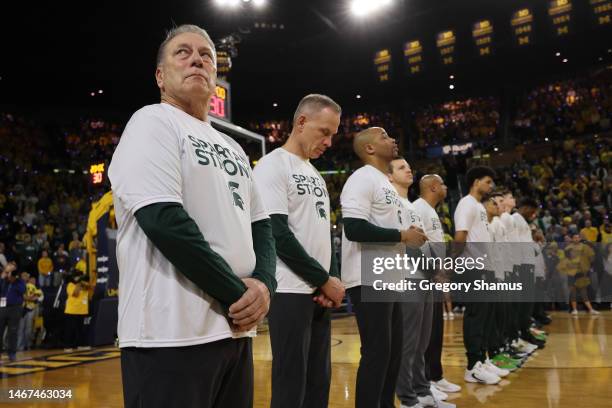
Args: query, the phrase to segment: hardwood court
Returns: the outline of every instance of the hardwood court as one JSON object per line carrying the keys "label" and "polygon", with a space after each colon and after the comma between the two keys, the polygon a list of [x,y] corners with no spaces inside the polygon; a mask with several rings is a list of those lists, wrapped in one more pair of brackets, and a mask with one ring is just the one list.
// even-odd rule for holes
{"label": "hardwood court", "polygon": [[[495,386],[467,384],[462,380],[465,361],[462,342],[462,320],[460,316],[454,320],[445,322],[444,365],[446,378],[463,386],[462,391],[449,399],[459,407],[487,406],[506,408],[574,407],[579,406],[595,408],[612,406],[610,386],[612,382],[612,311],[595,317],[583,314],[574,318],[566,313],[552,313],[554,323],[546,328],[551,334],[546,349],[537,352],[524,367]],[[66,354],[61,351],[37,351],[18,354],[18,363],[9,363],[4,358],[0,370],[0,389],[29,388],[73,388],[73,400],[68,403],[13,403],[0,405],[14,407],[54,408],[58,406],[104,408],[122,407],[120,368],[117,349],[105,347],[86,352]],[[329,407],[353,407],[355,378],[359,355],[359,338],[354,318],[347,317],[333,320],[332,358],[333,368]],[[255,374],[255,408],[269,407],[271,358],[269,340],[264,326],[254,344]]]}

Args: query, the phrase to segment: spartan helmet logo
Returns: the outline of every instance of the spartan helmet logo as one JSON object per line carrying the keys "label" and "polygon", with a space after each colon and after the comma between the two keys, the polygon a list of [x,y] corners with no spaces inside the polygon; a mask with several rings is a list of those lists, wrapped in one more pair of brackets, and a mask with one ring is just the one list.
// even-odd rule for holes
{"label": "spartan helmet logo", "polygon": [[320,218],[327,219],[327,215],[324,206],[324,202],[320,201],[318,201],[317,200],[316,205],[317,212]]}
{"label": "spartan helmet logo", "polygon": [[229,182],[228,185],[233,197],[233,204],[238,207],[242,210],[244,211],[244,202],[242,198],[237,191],[238,187],[239,189],[239,184],[235,182]]}
{"label": "spartan helmet logo", "polygon": [[397,214],[398,220],[401,226],[402,224],[403,226],[403,221],[401,215],[401,211],[399,210],[398,209]]}

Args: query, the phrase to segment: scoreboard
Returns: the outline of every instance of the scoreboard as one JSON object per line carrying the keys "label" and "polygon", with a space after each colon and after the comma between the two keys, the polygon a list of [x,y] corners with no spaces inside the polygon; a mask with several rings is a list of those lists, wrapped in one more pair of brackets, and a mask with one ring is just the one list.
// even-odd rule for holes
{"label": "scoreboard", "polygon": [[212,97],[210,103],[210,109],[209,114],[219,119],[231,122],[231,108],[230,87],[229,83],[218,78],[216,87],[215,92]]}

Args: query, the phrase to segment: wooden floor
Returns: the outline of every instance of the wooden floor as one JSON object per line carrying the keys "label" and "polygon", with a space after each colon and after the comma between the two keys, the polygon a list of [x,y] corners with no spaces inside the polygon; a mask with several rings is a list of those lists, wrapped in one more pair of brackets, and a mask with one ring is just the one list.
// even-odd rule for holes
{"label": "wooden floor", "polygon": [[[580,407],[598,408],[612,407],[612,311],[593,317],[583,314],[577,317],[559,312],[552,314],[554,323],[546,328],[551,334],[545,349],[537,352],[521,370],[512,374],[496,386],[466,384],[462,379],[465,361],[462,339],[462,320],[460,316],[454,320],[445,322],[444,357],[445,377],[463,387],[461,392],[453,395],[449,401],[460,407],[486,406],[503,408]],[[4,357],[0,366],[0,375],[11,375],[0,380],[0,389],[31,388],[72,388],[74,399],[66,404],[51,403],[5,404],[0,402],[0,406],[17,407],[53,408],[58,406],[71,407],[111,408],[123,407],[122,399],[120,369],[117,349],[106,347],[90,352],[66,354],[61,351],[37,351],[18,354],[19,362],[9,364]],[[353,407],[356,371],[359,358],[359,338],[353,317],[333,320],[332,358],[333,370],[329,407]],[[264,332],[254,341],[255,379],[255,407],[269,407],[271,356],[268,336]],[[38,372],[34,364],[41,364]],[[49,371],[43,367],[53,366]]]}

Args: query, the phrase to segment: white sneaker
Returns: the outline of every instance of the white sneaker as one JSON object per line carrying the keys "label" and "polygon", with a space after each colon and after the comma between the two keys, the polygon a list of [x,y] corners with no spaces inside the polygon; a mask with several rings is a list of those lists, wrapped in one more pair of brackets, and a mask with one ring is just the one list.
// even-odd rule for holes
{"label": "white sneaker", "polygon": [[448,315],[448,319],[450,320],[454,320],[455,316],[453,312],[449,312]]}
{"label": "white sneaker", "polygon": [[443,320],[448,320],[448,314],[447,312],[443,312]]}
{"label": "white sneaker", "polygon": [[456,408],[456,404],[454,404],[442,401],[437,401],[437,408]]}
{"label": "white sneaker", "polygon": [[432,383],[430,386],[430,391],[432,394],[435,400],[439,401],[443,401],[447,399],[448,395],[442,391],[441,391]]}
{"label": "white sneaker", "polygon": [[445,393],[451,393],[460,392],[461,388],[459,385],[450,382],[444,378],[442,378],[442,379],[436,382],[432,382],[432,383],[436,389]]}
{"label": "white sneaker", "polygon": [[574,309],[571,311],[571,315],[578,315],[578,310]]}
{"label": "white sneaker", "polygon": [[592,309],[588,312],[592,315],[599,315],[602,314],[598,311],[594,309]]}
{"label": "white sneaker", "polygon": [[401,403],[400,408],[423,408],[423,406],[419,403],[418,402],[417,404],[410,406],[402,404]]}
{"label": "white sneaker", "polygon": [[68,352],[72,352],[75,350],[72,348],[66,348],[65,347],[64,352],[70,353]]}
{"label": "white sneaker", "polygon": [[531,354],[537,350],[538,348],[537,346],[526,341],[522,339],[518,339],[517,343],[519,350],[527,352],[529,354]]}
{"label": "white sneaker", "polygon": [[464,381],[472,383],[483,383],[489,385],[493,385],[498,383],[502,380],[500,377],[486,369],[481,362],[477,362],[474,366],[472,370],[466,369],[464,375]]}
{"label": "white sneaker", "polygon": [[425,408],[428,407],[433,407],[435,408],[437,405],[436,401],[433,396],[429,395],[428,395],[424,397],[417,397],[418,400],[420,405]]}
{"label": "white sneaker", "polygon": [[491,372],[499,377],[505,377],[509,375],[510,371],[505,369],[500,368],[491,363],[489,359],[488,358],[485,362],[484,367],[490,372]]}
{"label": "white sneaker", "polygon": [[78,352],[79,351],[84,351],[91,350],[93,349],[89,346],[81,346],[77,347]]}

